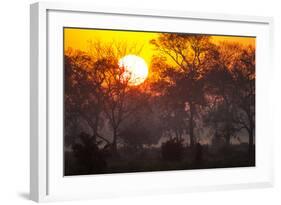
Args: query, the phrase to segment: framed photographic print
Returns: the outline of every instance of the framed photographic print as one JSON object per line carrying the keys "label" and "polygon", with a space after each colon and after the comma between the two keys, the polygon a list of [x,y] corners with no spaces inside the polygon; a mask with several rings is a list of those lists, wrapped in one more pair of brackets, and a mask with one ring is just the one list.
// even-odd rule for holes
{"label": "framed photographic print", "polygon": [[30,198],[36,201],[68,200],[73,199],[136,195],[141,194],[164,193],[272,186],[273,178],[272,150],[273,140],[270,121],[272,113],[264,108],[270,107],[269,96],[272,62],[272,19],[267,17],[257,17],[194,13],[190,12],[97,8],[93,5],[82,5],[47,3],[31,4],[31,34],[30,38],[31,50],[31,167]]}

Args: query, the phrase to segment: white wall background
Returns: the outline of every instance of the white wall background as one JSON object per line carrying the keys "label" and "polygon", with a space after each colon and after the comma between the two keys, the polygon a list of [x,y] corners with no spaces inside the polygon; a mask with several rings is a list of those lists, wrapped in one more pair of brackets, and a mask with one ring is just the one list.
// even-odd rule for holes
{"label": "white wall background", "polygon": [[[35,2],[28,0],[8,0],[1,1],[0,12],[0,127],[0,204],[10,205],[11,204],[33,204],[28,200],[29,184],[29,4]],[[158,196],[151,196],[77,202],[68,202],[65,204],[120,204],[124,205],[131,204],[212,204],[226,204],[230,205],[235,204],[281,204],[281,151],[280,147],[281,143],[281,131],[278,130],[281,124],[281,63],[280,59],[281,55],[281,7],[278,0],[233,0],[229,1],[223,0],[155,0],[92,0],[91,2],[101,6],[136,8],[142,8],[207,12],[269,16],[274,17],[275,23],[274,34],[275,70],[271,77],[277,87],[271,92],[275,94],[274,101],[275,119],[272,123],[275,134],[275,179],[276,183],[274,188],[197,193],[191,193],[174,195]],[[77,2],[83,2],[83,0]]]}

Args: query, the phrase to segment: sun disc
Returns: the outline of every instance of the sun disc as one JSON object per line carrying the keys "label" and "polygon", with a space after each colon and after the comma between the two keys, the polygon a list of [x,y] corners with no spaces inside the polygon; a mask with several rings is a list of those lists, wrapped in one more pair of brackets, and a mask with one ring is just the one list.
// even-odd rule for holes
{"label": "sun disc", "polygon": [[122,75],[126,78],[128,78],[128,83],[131,85],[138,85],[144,82],[148,76],[148,68],[146,63],[143,58],[139,57],[140,56],[133,55],[129,54],[131,55],[127,55],[121,58],[118,63],[119,65],[119,67],[123,67],[125,70],[124,74]]}

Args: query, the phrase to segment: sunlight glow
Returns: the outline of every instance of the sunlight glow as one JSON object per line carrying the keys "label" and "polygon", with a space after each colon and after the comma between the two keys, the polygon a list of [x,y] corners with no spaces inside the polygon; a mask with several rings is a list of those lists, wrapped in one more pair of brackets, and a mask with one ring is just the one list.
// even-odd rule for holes
{"label": "sunlight glow", "polygon": [[123,57],[119,60],[119,67],[124,67],[125,71],[123,75],[124,75],[124,77],[128,79],[129,86],[130,85],[138,85],[144,82],[148,76],[148,68],[146,63],[143,58],[140,57],[135,55],[130,54]]}

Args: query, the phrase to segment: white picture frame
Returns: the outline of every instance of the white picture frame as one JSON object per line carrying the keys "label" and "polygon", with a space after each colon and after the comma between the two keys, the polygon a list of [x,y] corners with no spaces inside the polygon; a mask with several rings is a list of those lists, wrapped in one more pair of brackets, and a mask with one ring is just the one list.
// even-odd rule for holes
{"label": "white picture frame", "polygon": [[[146,194],[175,193],[195,191],[217,190],[273,186],[273,133],[271,126],[272,112],[262,109],[270,105],[268,94],[271,87],[270,74],[273,70],[272,60],[273,40],[273,19],[269,17],[245,16],[177,11],[165,11],[116,8],[97,8],[93,5],[66,3],[53,3],[40,2],[31,5],[30,20],[30,199],[38,202],[58,200],[85,199],[103,197],[125,196]],[[62,173],[62,136],[60,136],[62,128],[61,117],[62,103],[62,62],[61,55],[62,41],[61,28],[65,26],[84,27],[102,27],[120,29],[150,30],[154,24],[160,25],[153,30],[167,31],[185,31],[178,25],[194,25],[191,32],[202,33],[208,33],[257,36],[257,101],[256,160],[256,167],[248,168],[215,169],[154,172],[89,176],[64,177]],[[101,21],[97,22],[93,21],[92,16],[98,17],[102,16]],[[57,67],[59,71],[54,71],[53,67]],[[113,21],[112,16],[119,21]]]}

